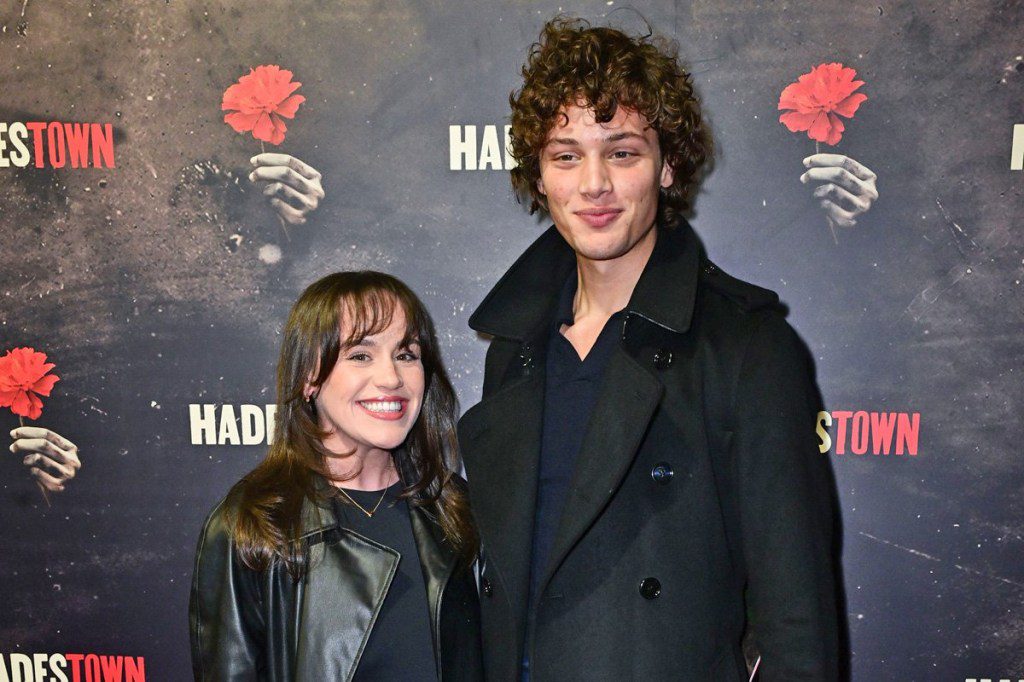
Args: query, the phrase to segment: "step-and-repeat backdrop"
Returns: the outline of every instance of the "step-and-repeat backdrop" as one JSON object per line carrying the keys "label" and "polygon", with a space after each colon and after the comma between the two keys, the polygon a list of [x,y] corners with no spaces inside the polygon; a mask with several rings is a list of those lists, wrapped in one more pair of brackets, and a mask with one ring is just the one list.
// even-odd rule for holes
{"label": "step-and-repeat backdrop", "polygon": [[[1007,2],[865,2],[643,1],[431,2],[9,1],[0,6],[0,413],[5,448],[18,424],[51,430],[76,448],[82,467],[62,490],[43,494],[21,452],[0,457],[0,680],[182,680],[190,677],[186,612],[195,541],[205,513],[264,453],[274,414],[274,363],[287,308],[306,284],[333,270],[370,268],[395,273],[421,295],[435,317],[463,408],[479,399],[485,346],[465,322],[497,277],[546,226],[516,203],[508,183],[508,95],[542,23],[560,11],[641,34],[651,27],[679,43],[680,57],[691,68],[718,146],[715,164],[702,189],[692,221],[713,259],[728,272],[779,291],[797,331],[813,351],[826,409],[809,422],[836,474],[844,530],[843,561],[852,678],[858,680],[1024,679],[1024,465],[1021,454],[1024,135],[1024,6]],[[298,225],[280,220],[250,159],[263,151],[293,155],[321,175],[324,196]],[[803,130],[793,104],[822,82],[838,105],[826,128]],[[246,113],[243,100],[254,92],[276,97],[278,113],[268,126]],[[829,172],[851,193],[833,205],[821,193]]]}

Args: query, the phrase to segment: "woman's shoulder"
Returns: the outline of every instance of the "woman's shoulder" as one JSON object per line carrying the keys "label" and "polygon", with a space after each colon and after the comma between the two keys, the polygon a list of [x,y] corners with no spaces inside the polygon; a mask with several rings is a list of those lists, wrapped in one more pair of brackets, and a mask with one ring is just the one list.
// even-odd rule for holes
{"label": "woman's shoulder", "polygon": [[204,547],[215,546],[232,546],[232,528],[237,517],[241,494],[236,485],[210,510],[205,519],[200,536],[199,543],[200,552]]}

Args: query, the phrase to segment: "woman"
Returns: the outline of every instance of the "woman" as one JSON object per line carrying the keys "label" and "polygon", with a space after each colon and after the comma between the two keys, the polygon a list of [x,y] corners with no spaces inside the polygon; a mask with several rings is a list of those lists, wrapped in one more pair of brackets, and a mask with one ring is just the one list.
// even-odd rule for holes
{"label": "woman", "polygon": [[481,680],[478,602],[471,567],[478,545],[459,468],[454,430],[456,399],[441,362],[432,323],[420,300],[399,280],[376,271],[331,274],[309,286],[294,305],[284,331],[277,378],[278,406],[274,440],[264,461],[234,487],[208,518],[198,545],[190,606],[190,624],[194,673],[197,680]]}

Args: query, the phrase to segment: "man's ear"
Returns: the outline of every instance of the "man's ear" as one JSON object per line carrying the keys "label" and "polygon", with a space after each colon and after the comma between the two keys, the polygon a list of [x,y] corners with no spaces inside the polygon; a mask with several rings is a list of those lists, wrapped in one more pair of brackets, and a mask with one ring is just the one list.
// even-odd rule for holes
{"label": "man's ear", "polygon": [[660,179],[660,186],[663,188],[668,188],[674,183],[674,170],[667,160],[663,160]]}
{"label": "man's ear", "polygon": [[536,185],[538,192],[546,197],[546,193],[544,187],[543,178],[538,178]]}

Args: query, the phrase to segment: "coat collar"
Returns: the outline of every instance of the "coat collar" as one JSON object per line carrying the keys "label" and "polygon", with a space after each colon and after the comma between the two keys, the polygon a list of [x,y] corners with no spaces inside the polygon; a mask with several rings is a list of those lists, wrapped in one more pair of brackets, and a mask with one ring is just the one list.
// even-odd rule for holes
{"label": "coat collar", "polygon": [[[470,318],[469,327],[485,334],[522,341],[533,337],[554,316],[559,294],[566,279],[575,270],[575,253],[553,225],[539,237],[511,267],[485,298]],[[676,228],[668,229],[657,225],[658,235],[654,250],[633,292],[626,311],[674,332],[683,333],[689,329],[696,296],[699,268],[702,256],[700,243],[687,221],[681,221]]]}

